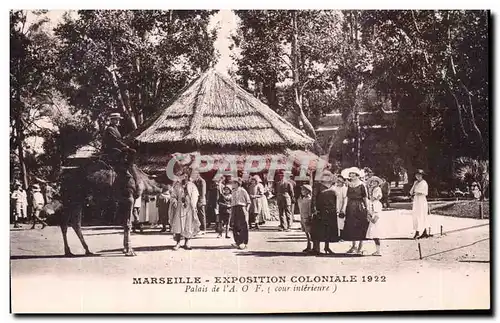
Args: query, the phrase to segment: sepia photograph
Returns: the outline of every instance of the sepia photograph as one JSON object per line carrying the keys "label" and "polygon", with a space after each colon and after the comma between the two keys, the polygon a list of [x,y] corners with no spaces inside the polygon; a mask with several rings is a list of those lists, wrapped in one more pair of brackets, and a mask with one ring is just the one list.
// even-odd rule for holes
{"label": "sepia photograph", "polygon": [[492,17],[486,10],[453,10],[227,9],[9,10],[10,34],[9,186],[10,206],[10,314],[59,313],[251,314],[419,312],[425,314],[462,310],[481,315],[492,313],[490,198],[491,119],[490,78]]}

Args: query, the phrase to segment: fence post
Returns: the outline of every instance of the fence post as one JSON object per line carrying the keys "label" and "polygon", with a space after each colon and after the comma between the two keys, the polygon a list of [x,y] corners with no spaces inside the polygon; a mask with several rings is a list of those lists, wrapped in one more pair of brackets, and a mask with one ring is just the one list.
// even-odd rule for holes
{"label": "fence post", "polygon": [[420,243],[418,243],[419,256],[420,260],[422,260],[422,256],[421,247]]}
{"label": "fence post", "polygon": [[483,219],[484,218],[483,209],[483,203],[480,201],[478,201],[479,205],[480,219]]}

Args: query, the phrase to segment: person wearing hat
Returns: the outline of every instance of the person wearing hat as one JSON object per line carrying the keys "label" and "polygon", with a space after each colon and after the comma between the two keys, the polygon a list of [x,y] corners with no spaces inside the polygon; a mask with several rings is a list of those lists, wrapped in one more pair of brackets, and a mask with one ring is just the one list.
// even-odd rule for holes
{"label": "person wearing hat", "polygon": [[263,202],[265,190],[261,179],[259,175],[253,175],[250,180],[251,184],[250,184],[248,192],[251,199],[250,212],[250,224],[249,222],[250,228],[254,224],[256,230],[259,230],[259,226],[264,223],[263,214]]}
{"label": "person wearing hat", "polygon": [[[347,195],[344,202],[343,208],[343,212],[345,215],[345,222],[342,234],[342,239],[346,241],[352,241],[352,246],[346,253],[355,253],[362,255],[362,249],[363,241],[366,237],[366,234],[369,224],[367,216],[367,211],[369,206],[368,193],[365,185],[361,180],[364,172],[355,166],[342,171],[343,174],[347,174],[350,180],[350,183],[347,190]],[[358,242],[358,246],[356,248],[356,242]]]}
{"label": "person wearing hat", "polygon": [[280,223],[280,231],[290,231],[293,219],[292,216],[292,205],[295,201],[294,200],[294,190],[293,185],[289,179],[285,179],[285,172],[281,171],[278,175],[278,180],[275,185],[275,192],[279,215]]}
{"label": "person wearing hat", "polygon": [[312,197],[312,188],[310,184],[305,184],[300,187],[301,192],[299,197],[297,201],[300,214],[301,226],[302,230],[305,232],[307,240],[307,247],[302,252],[308,252],[312,251],[311,247],[311,243],[312,215],[311,203]]}
{"label": "person wearing hat", "polygon": [[27,198],[26,192],[24,191],[20,182],[16,181],[14,184],[14,189],[11,195],[11,200],[15,207],[14,212],[14,228],[19,228],[19,222],[26,220],[26,216]]}
{"label": "person wearing hat", "polygon": [[219,206],[218,204],[220,195],[219,182],[214,180],[212,179],[207,186],[206,209],[206,222],[208,228],[213,222],[217,227],[217,220],[219,212]]}
{"label": "person wearing hat", "polygon": [[32,187],[33,215],[32,213],[33,223],[31,229],[35,229],[35,226],[38,220],[42,225],[42,230],[46,226],[47,226],[46,222],[42,220],[39,216],[40,212],[43,208],[45,204],[44,202],[44,198],[39,184],[34,184]]}
{"label": "person wearing hat", "polygon": [[336,198],[337,206],[336,204],[337,216],[337,221],[339,232],[339,236],[342,236],[342,232],[345,222],[345,214],[342,212],[344,203],[347,195],[347,190],[346,179],[340,175],[337,175],[335,184],[334,189],[336,194]]}
{"label": "person wearing hat", "polygon": [[106,154],[112,163],[117,163],[121,153],[126,152],[135,153],[135,150],[129,147],[122,139],[121,133],[118,128],[122,119],[123,119],[119,113],[111,113],[108,118],[109,124],[106,128],[103,135],[102,144],[102,149],[104,154]]}
{"label": "person wearing hat", "polygon": [[314,209],[313,223],[311,235],[313,242],[313,251],[316,255],[320,253],[320,242],[324,242],[325,244],[324,250],[326,254],[331,254],[335,253],[329,247],[330,242],[338,242],[339,240],[337,218],[337,198],[334,186],[335,180],[335,175],[329,171],[323,171],[321,178],[319,180],[321,186],[320,191],[316,198]]}
{"label": "person wearing hat", "polygon": [[384,181],[382,179],[376,176],[371,176],[367,183],[370,192],[370,203],[368,213],[369,226],[367,231],[366,238],[369,239],[373,239],[376,247],[376,251],[371,255],[376,256],[381,256],[380,247],[380,239],[383,235],[382,231],[383,227],[380,220],[382,209],[382,205],[381,201],[382,195],[381,185]]}
{"label": "person wearing hat", "polygon": [[218,207],[218,213],[216,216],[216,231],[219,236],[216,237],[221,238],[225,226],[226,229],[226,234],[225,238],[230,238],[228,234],[229,228],[229,221],[231,212],[231,208],[232,188],[226,184],[222,189],[222,193],[219,194]]}
{"label": "person wearing hat", "polygon": [[246,249],[249,240],[248,231],[248,214],[249,208],[251,201],[250,197],[246,190],[242,187],[242,178],[237,178],[233,180],[233,187],[231,201],[231,217],[233,220],[233,235],[235,243],[234,242],[233,246],[240,249]]}
{"label": "person wearing hat", "polygon": [[198,234],[200,229],[200,222],[197,215],[197,205],[199,194],[197,187],[191,180],[190,168],[184,164],[175,168],[175,173],[176,179],[173,184],[172,187],[169,209],[169,217],[171,228],[176,244],[172,249],[176,251],[180,249],[182,237],[184,240],[184,249],[191,250],[190,240]]}
{"label": "person wearing hat", "polygon": [[[414,239],[420,238],[424,238],[429,237],[428,229],[429,227],[428,217],[429,209],[427,200],[428,190],[428,186],[427,182],[422,177],[426,174],[422,169],[418,169],[415,175],[416,179],[410,191],[410,194],[413,198],[412,214],[413,216],[413,228],[415,231]],[[422,234],[419,236],[420,232]]]}
{"label": "person wearing hat", "polygon": [[482,195],[481,191],[477,182],[473,182],[471,186],[471,193],[475,200],[480,200]]}
{"label": "person wearing hat", "polygon": [[159,221],[163,228],[159,231],[163,233],[167,231],[167,225],[169,225],[169,209],[171,194],[172,187],[171,185],[167,185],[162,188],[162,192],[157,196],[156,201],[156,205],[158,209]]}
{"label": "person wearing hat", "polygon": [[371,168],[367,167],[365,167],[364,166],[363,171],[365,175],[363,179],[362,180],[366,183],[368,183],[369,179],[373,176],[374,176],[374,173]]}
{"label": "person wearing hat", "polygon": [[383,207],[387,208],[386,209],[390,208],[390,205],[389,198],[391,191],[390,184],[385,178],[381,178],[383,182],[381,186],[382,196],[381,202]]}
{"label": "person wearing hat", "polygon": [[193,171],[191,175],[192,177],[192,181],[197,187],[199,193],[199,197],[197,205],[197,212],[198,218],[200,222],[200,230],[199,234],[204,235],[207,230],[206,207],[206,196],[207,192],[206,181],[202,177],[198,171]]}
{"label": "person wearing hat", "polygon": [[224,176],[220,178],[219,187],[220,194],[224,193],[223,192],[224,187],[229,187],[232,191],[232,186],[233,176],[229,174],[225,174]]}

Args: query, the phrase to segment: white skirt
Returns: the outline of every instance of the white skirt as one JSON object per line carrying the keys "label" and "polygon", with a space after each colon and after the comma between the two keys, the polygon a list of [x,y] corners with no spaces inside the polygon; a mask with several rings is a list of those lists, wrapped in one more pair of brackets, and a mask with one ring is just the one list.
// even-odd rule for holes
{"label": "white skirt", "polygon": [[343,230],[345,222],[345,217],[343,218],[337,217],[338,228],[339,230]]}
{"label": "white skirt", "polygon": [[376,200],[376,201],[371,202],[372,214],[374,216],[378,216],[378,219],[376,223],[374,223],[370,222],[369,225],[366,236],[367,239],[372,239],[379,238],[383,237],[383,232],[382,225],[383,227],[382,212],[382,205],[380,201]]}
{"label": "white skirt", "polygon": [[422,233],[425,229],[429,228],[429,220],[428,215],[429,211],[427,199],[424,195],[414,195],[412,214],[413,218],[413,229]]}

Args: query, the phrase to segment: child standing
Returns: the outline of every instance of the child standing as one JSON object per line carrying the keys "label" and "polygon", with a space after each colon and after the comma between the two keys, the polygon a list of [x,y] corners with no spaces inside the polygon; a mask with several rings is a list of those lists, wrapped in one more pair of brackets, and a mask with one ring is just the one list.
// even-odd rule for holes
{"label": "child standing", "polygon": [[33,224],[31,228],[31,229],[35,229],[35,226],[38,220],[42,225],[42,230],[46,225],[47,227],[47,223],[41,219],[39,215],[43,208],[45,203],[43,195],[40,188],[39,184],[34,184],[32,187],[32,196],[33,214],[32,216],[33,220]]}
{"label": "child standing", "polygon": [[312,217],[311,204],[312,186],[306,184],[301,187],[301,194],[298,200],[298,205],[300,214],[301,226],[302,230],[305,232],[307,240],[307,247],[302,252],[308,252],[312,251],[311,246],[311,237]]}
{"label": "child standing", "polygon": [[219,196],[218,207],[219,213],[215,216],[217,217],[216,222],[216,231],[218,235],[217,237],[221,239],[225,227],[226,229],[226,234],[225,238],[230,238],[228,234],[228,229],[229,223],[228,223],[231,212],[231,203],[232,191],[229,186],[225,186],[222,188],[222,192]]}
{"label": "child standing", "polygon": [[22,187],[21,183],[17,182],[15,184],[15,188],[11,196],[11,198],[15,206],[14,215],[14,228],[19,228],[19,222],[21,222],[27,219],[26,214],[27,198],[26,193],[22,188]]}
{"label": "child standing", "polygon": [[375,176],[370,178],[368,183],[370,191],[371,191],[370,198],[369,210],[368,214],[369,226],[366,234],[367,239],[373,239],[376,246],[376,252],[371,255],[375,256],[381,256],[380,247],[381,228],[380,217],[382,209],[382,205],[381,201],[383,194],[380,185],[382,184],[382,180]]}

